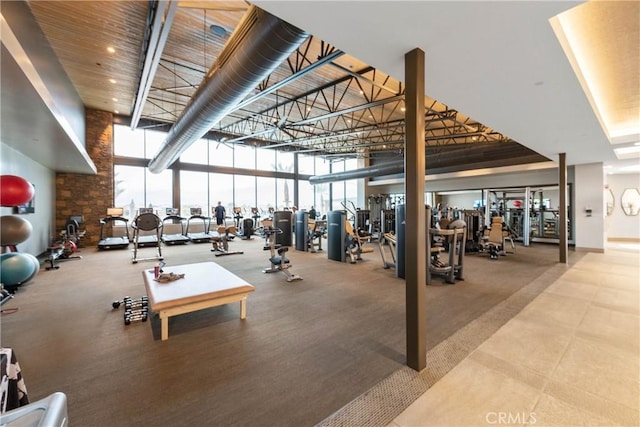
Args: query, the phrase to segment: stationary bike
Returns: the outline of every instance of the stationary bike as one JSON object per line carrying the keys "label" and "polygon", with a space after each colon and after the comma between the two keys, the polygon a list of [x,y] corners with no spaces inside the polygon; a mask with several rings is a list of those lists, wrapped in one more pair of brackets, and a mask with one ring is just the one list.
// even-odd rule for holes
{"label": "stationary bike", "polygon": [[269,273],[281,271],[287,276],[287,281],[290,282],[296,280],[303,280],[300,276],[291,273],[289,269],[291,265],[288,259],[285,255],[289,248],[287,247],[280,247],[276,249],[275,238],[276,234],[283,234],[282,229],[270,227],[265,227],[264,230],[265,236],[267,240],[271,255],[269,259],[271,266],[269,269],[263,270],[264,273]]}

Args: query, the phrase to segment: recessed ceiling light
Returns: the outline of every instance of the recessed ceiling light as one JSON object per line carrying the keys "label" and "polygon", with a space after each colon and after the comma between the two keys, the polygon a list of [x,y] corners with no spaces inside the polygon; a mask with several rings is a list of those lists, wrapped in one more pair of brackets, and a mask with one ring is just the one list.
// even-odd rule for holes
{"label": "recessed ceiling light", "polygon": [[116,114],[119,114],[119,110],[114,110],[115,115]]}
{"label": "recessed ceiling light", "polygon": [[212,34],[217,36],[222,37],[226,36],[228,32],[225,28],[221,26],[216,24],[211,24],[213,25],[210,25],[209,29]]}
{"label": "recessed ceiling light", "polygon": [[108,80],[110,81],[109,82],[113,84],[115,84],[118,82],[114,79],[112,78]]}
{"label": "recessed ceiling light", "polygon": [[114,97],[114,98],[111,99],[115,102],[119,101],[118,100],[118,99]]}
{"label": "recessed ceiling light", "polygon": [[404,111],[402,112],[406,111],[406,108],[405,107],[401,107],[401,111]]}
{"label": "recessed ceiling light", "polygon": [[110,46],[108,48],[107,46],[107,51],[110,53],[115,53],[115,48],[114,48]]}

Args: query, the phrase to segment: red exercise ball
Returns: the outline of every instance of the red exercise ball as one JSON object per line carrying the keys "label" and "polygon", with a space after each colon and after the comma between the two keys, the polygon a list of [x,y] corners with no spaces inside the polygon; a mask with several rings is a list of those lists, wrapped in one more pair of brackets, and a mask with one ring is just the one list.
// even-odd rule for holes
{"label": "red exercise ball", "polygon": [[35,191],[33,185],[21,177],[13,175],[0,175],[0,206],[7,207],[19,206],[28,203],[33,197]]}

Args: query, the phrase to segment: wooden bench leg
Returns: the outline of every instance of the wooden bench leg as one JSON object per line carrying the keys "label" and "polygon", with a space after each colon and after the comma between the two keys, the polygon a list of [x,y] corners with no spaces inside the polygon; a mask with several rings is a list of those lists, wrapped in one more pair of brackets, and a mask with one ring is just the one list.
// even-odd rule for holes
{"label": "wooden bench leg", "polygon": [[247,302],[247,298],[245,295],[245,297],[241,299],[240,303],[241,307],[241,312],[240,317],[241,319],[245,319],[246,317],[246,310]]}
{"label": "wooden bench leg", "polygon": [[168,316],[164,315],[161,314],[161,340],[168,340]]}

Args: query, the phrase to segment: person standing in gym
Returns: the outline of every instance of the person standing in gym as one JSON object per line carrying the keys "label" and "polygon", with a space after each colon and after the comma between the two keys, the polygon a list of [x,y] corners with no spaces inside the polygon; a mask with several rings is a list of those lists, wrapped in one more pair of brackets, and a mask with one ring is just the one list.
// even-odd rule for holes
{"label": "person standing in gym", "polygon": [[316,218],[316,211],[312,205],[308,213],[309,215],[309,219],[311,219],[315,220]]}
{"label": "person standing in gym", "polygon": [[224,225],[225,215],[226,215],[226,211],[224,207],[221,203],[221,201],[217,201],[219,202],[215,208],[215,214],[217,225]]}

